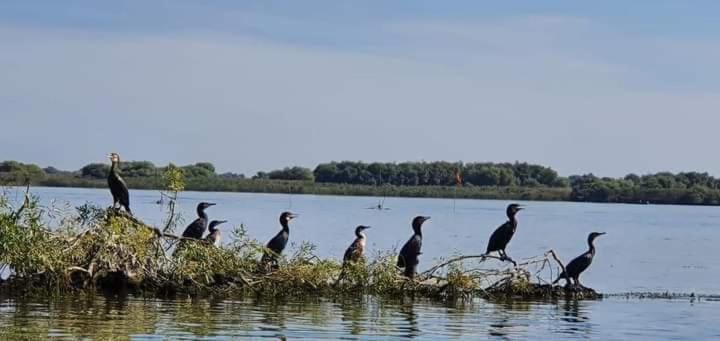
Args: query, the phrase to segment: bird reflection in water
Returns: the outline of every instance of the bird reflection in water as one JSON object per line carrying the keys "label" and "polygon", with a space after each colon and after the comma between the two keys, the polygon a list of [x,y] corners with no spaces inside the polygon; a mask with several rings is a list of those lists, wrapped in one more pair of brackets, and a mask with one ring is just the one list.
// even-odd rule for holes
{"label": "bird reflection in water", "polygon": [[420,335],[420,330],[418,326],[417,315],[414,311],[413,304],[409,303],[403,305],[400,310],[400,313],[408,324],[407,328],[401,328],[407,332],[406,337],[412,338],[416,337]]}
{"label": "bird reflection in water", "polygon": [[566,300],[562,306],[562,314],[559,319],[564,322],[560,331],[560,332],[570,334],[582,334],[587,335],[591,334],[591,324],[588,317],[585,314],[587,310],[582,308],[580,300]]}
{"label": "bird reflection in water", "polygon": [[341,312],[341,320],[347,324],[347,328],[351,335],[358,335],[362,334],[366,330],[363,327],[363,321],[365,318],[365,313],[367,310],[367,306],[360,300],[349,300],[345,301],[342,301],[339,305]]}
{"label": "bird reflection in water", "polygon": [[492,318],[489,324],[488,334],[494,337],[498,337],[504,340],[510,340],[512,335],[518,335],[524,331],[523,325],[519,324],[517,320],[518,316],[526,315],[531,309],[531,303],[527,301],[515,301],[512,300],[501,303],[499,302],[494,305],[493,313],[491,314]]}
{"label": "bird reflection in water", "polygon": [[253,302],[253,306],[259,309],[261,316],[259,320],[261,322],[258,326],[258,329],[264,332],[270,333],[276,337],[283,339],[285,337],[286,323],[286,319],[285,302],[267,301],[258,298]]}

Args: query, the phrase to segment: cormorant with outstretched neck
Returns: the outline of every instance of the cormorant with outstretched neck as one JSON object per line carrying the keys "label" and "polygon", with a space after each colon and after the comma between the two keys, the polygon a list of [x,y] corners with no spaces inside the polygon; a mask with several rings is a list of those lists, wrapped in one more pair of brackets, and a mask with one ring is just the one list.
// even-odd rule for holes
{"label": "cormorant with outstretched neck", "polygon": [[370,226],[366,226],[360,225],[355,230],[356,239],[353,242],[345,251],[343,259],[344,263],[351,262],[356,262],[364,257],[364,251],[366,244],[366,237],[364,233],[365,230],[370,228]]}
{"label": "cormorant with outstretched neck", "polygon": [[129,193],[127,185],[119,174],[120,160],[118,153],[112,153],[108,155],[111,162],[110,170],[108,176],[108,183],[113,199],[113,208],[117,208],[119,203],[128,213],[132,215],[129,205]]}
{"label": "cormorant with outstretched neck", "polygon": [[407,241],[400,251],[397,262],[397,267],[404,268],[404,275],[409,278],[413,278],[415,276],[417,265],[420,263],[418,258],[421,253],[422,239],[422,224],[431,218],[427,216],[416,216],[412,222],[412,226],[414,233],[412,237]]}
{"label": "cormorant with outstretched neck", "polygon": [[514,263],[514,262],[511,258],[507,256],[505,249],[516,231],[518,223],[515,216],[518,212],[524,208],[517,204],[513,203],[508,206],[506,210],[506,214],[508,218],[507,222],[497,228],[492,234],[489,241],[485,255],[490,253],[496,251],[500,254],[501,259],[510,261]]}
{"label": "cormorant with outstretched neck", "polygon": [[576,286],[583,287],[580,283],[579,278],[580,274],[586,270],[591,264],[596,252],[594,244],[594,241],[597,237],[605,234],[605,232],[600,233],[598,232],[593,232],[588,235],[587,244],[588,242],[589,250],[572,260],[565,268],[565,272],[561,273],[557,279],[552,283],[555,284],[561,279],[565,278],[567,285],[571,284],[571,278]]}
{"label": "cormorant with outstretched neck", "polygon": [[289,222],[298,216],[290,212],[283,212],[279,219],[282,229],[270,240],[266,246],[267,249],[264,253],[261,259],[261,263],[266,266],[269,264],[276,264],[278,256],[280,255],[287,245],[289,238]]}
{"label": "cormorant with outstretched neck", "polygon": [[218,246],[220,245],[221,235],[221,231],[216,227],[228,221],[224,220],[214,220],[209,223],[209,228],[208,226],[209,233],[205,238],[206,241],[214,245],[214,246]]}
{"label": "cormorant with outstretched neck", "polygon": [[208,224],[208,216],[206,212],[205,214],[205,209],[214,205],[215,203],[200,202],[197,207],[197,212],[198,218],[188,225],[181,236],[187,238],[201,239],[207,228]]}

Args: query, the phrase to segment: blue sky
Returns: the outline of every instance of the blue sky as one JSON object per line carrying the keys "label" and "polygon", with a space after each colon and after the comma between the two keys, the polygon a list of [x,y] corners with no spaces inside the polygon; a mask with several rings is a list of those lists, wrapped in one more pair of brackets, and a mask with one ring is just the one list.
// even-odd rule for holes
{"label": "blue sky", "polygon": [[720,3],[713,1],[510,1],[496,2],[474,1],[172,1],[0,1],[0,112],[1,118],[0,157],[71,169],[103,160],[108,151],[117,151],[126,159],[148,159],[160,164],[211,161],[222,171],[252,172],[290,165],[310,166],[329,160],[403,161],[407,160],[526,161],[552,166],[565,175],[589,172],[613,176],[660,171],[701,170],[720,176],[720,159],[710,156],[720,122],[720,26],[717,19]]}

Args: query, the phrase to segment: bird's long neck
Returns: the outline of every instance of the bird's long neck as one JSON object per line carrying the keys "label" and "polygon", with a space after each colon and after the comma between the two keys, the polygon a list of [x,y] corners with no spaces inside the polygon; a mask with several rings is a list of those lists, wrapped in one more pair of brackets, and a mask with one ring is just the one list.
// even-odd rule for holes
{"label": "bird's long neck", "polygon": [[422,230],[420,225],[415,225],[413,226],[414,234],[421,237],[422,237]]}
{"label": "bird's long neck", "polygon": [[594,256],[596,251],[594,244],[594,239],[588,239],[589,253]]}
{"label": "bird's long neck", "polygon": [[518,222],[517,221],[516,217],[514,213],[508,213],[508,220],[514,228],[515,227],[516,227]]}
{"label": "bird's long neck", "polygon": [[197,211],[198,217],[207,220],[208,217],[203,208],[198,208]]}
{"label": "bird's long neck", "polygon": [[211,234],[216,233],[214,232],[218,229],[216,227],[211,225],[210,227],[209,225],[209,233]]}
{"label": "bird's long neck", "polygon": [[289,225],[287,221],[283,220],[281,220],[282,231],[288,233],[289,233]]}
{"label": "bird's long neck", "polygon": [[362,231],[358,230],[357,232],[356,230],[356,234],[355,232],[357,238],[360,239],[365,239],[366,237],[364,233]]}
{"label": "bird's long neck", "polygon": [[110,173],[114,175],[117,175],[119,166],[118,165],[118,161],[113,160],[111,163]]}

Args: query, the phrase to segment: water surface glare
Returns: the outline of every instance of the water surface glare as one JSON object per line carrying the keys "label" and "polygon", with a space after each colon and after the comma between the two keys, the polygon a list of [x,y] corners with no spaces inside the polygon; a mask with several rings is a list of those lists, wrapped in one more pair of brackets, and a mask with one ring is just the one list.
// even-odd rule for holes
{"label": "water surface glare", "polygon": [[[496,303],[481,301],[463,305],[445,305],[426,301],[404,302],[381,302],[371,298],[346,302],[322,300],[300,302],[112,299],[94,298],[31,303],[6,299],[0,307],[0,326],[5,333],[30,333],[35,335],[100,337],[114,335],[130,335],[136,338],[188,337],[229,338],[240,336],[326,339],[383,339],[387,336],[428,338],[480,336],[503,339],[574,339],[578,338],[615,339],[720,339],[720,303],[714,301],[610,299],[591,302],[530,302]],[[540,255],[552,247],[566,261],[585,251],[587,234],[593,231],[608,232],[596,241],[598,250],[594,264],[583,277],[583,283],[604,293],[664,291],[713,295],[720,294],[720,258],[714,245],[720,238],[720,207],[596,204],[553,202],[522,202],[528,209],[519,213],[519,228],[507,251],[516,260]],[[265,242],[279,230],[278,217],[282,211],[289,210],[301,215],[291,226],[291,242],[309,241],[316,244],[318,256],[341,258],[344,250],[352,240],[354,227],[360,224],[373,226],[368,233],[368,251],[396,249],[411,236],[410,220],[416,215],[433,216],[424,228],[424,242],[420,270],[430,267],[441,257],[456,254],[478,254],[484,251],[490,233],[505,220],[504,211],[509,201],[387,198],[384,203],[390,210],[366,209],[377,204],[379,198],[296,195],[199,192],[184,192],[179,207],[186,224],[195,218],[195,206],[201,200],[218,204],[208,210],[209,218],[227,220],[234,225],[244,224],[252,237]],[[32,188],[46,206],[71,208],[89,202],[105,207],[112,203],[107,189]],[[160,225],[164,216],[163,208],[156,204],[160,192],[132,190],[131,206],[136,216],[151,224]],[[19,201],[22,194],[12,189],[10,195]],[[226,228],[223,242],[230,236]]]}

